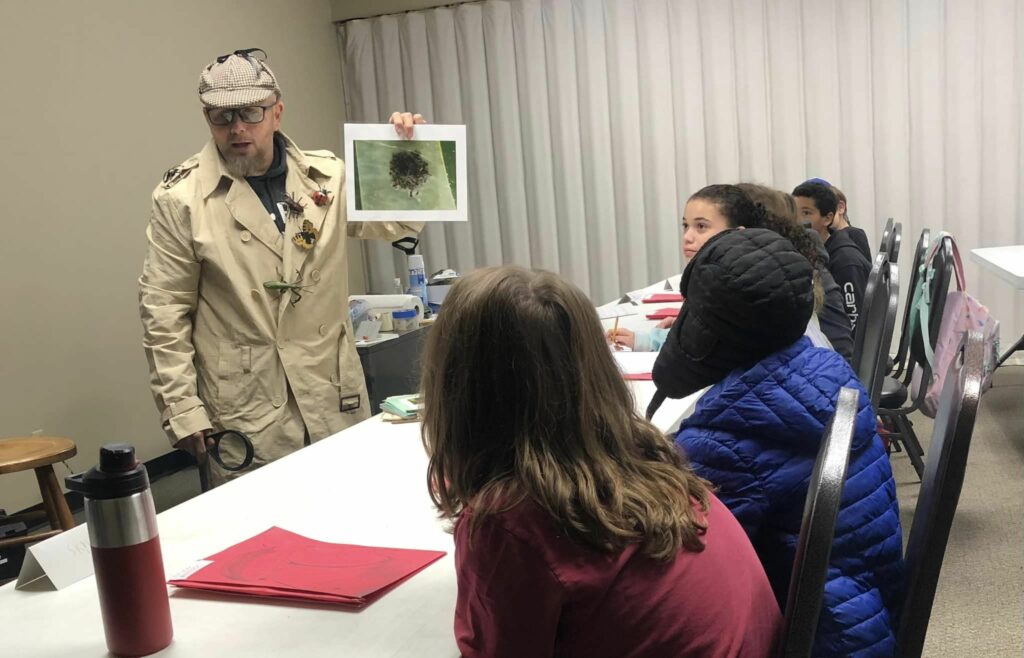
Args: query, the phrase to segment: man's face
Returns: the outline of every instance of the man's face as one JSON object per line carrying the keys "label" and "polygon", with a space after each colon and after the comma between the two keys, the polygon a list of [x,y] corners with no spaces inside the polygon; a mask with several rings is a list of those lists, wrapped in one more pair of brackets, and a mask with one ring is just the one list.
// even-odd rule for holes
{"label": "man's face", "polygon": [[809,222],[811,226],[819,235],[825,241],[828,237],[828,227],[830,227],[834,219],[834,212],[823,216],[819,211],[813,198],[807,197],[795,196],[794,199],[797,207],[798,217],[802,224]]}
{"label": "man's face", "polygon": [[[273,160],[273,135],[280,127],[283,110],[283,102],[278,99],[276,94],[272,94],[252,108],[264,107],[263,118],[257,123],[246,123],[241,116],[244,112],[234,112],[230,123],[226,125],[215,125],[208,114],[204,112],[211,134],[220,153],[224,159],[228,170],[233,174],[240,177],[258,175],[266,172]],[[259,110],[246,110],[258,114]]]}

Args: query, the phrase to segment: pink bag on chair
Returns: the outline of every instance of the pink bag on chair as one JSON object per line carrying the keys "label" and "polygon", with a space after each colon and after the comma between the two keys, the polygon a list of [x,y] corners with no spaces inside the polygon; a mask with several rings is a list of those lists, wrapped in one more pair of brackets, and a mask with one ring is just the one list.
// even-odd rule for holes
{"label": "pink bag on chair", "polygon": [[[957,285],[956,290],[948,292],[934,351],[931,350],[928,332],[928,313],[927,304],[918,304],[919,318],[923,332],[923,343],[927,358],[932,367],[932,375],[920,407],[922,412],[934,419],[949,366],[965,333],[970,329],[983,333],[986,356],[982,391],[991,386],[991,378],[999,357],[999,322],[992,317],[986,307],[966,292],[966,284],[962,261],[955,241],[949,233],[941,232],[933,243],[923,264],[920,279],[926,288],[932,278],[932,259],[944,240],[949,240],[951,244]],[[920,369],[914,372],[912,390],[918,390],[922,373]],[[914,297],[928,298],[927,291]]]}

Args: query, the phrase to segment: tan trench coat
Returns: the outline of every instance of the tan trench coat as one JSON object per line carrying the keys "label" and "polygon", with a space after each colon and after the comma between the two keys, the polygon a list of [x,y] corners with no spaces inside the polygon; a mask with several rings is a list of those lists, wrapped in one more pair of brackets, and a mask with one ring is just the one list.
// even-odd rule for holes
{"label": "tan trench coat", "polygon": [[[285,136],[288,168],[285,190],[304,203],[303,217],[288,220],[282,237],[249,183],[228,173],[212,139],[199,153],[170,171],[154,192],[152,213],[147,232],[149,246],[140,281],[140,309],[152,389],[171,443],[206,428],[241,430],[252,438],[256,451],[255,468],[302,448],[306,433],[315,442],[369,417],[368,399],[348,313],[346,237],[395,239],[417,233],[419,225],[392,223],[347,223],[343,163],[329,151],[301,151]],[[291,293],[265,290],[264,281],[298,279],[308,287],[293,307]],[[291,242],[306,219],[320,232],[310,251]],[[311,197],[321,186],[331,192],[329,206],[316,206]],[[215,483],[227,475],[214,468]]]}

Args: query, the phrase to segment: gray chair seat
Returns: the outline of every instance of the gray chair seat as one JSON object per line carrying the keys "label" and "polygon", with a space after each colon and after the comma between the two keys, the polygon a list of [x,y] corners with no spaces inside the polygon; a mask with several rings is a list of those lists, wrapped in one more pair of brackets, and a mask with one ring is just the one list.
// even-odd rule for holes
{"label": "gray chair seat", "polygon": [[898,380],[887,376],[883,378],[882,390],[879,399],[879,409],[893,410],[901,408],[908,399],[908,391],[906,386]]}

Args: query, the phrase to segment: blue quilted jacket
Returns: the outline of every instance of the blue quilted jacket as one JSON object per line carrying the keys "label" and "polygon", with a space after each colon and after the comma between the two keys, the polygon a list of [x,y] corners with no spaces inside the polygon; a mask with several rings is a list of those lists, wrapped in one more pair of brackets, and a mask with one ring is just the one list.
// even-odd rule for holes
{"label": "blue quilted jacket", "polygon": [[838,353],[814,347],[806,337],[786,349],[776,352],[746,371],[736,370],[706,392],[679,430],[676,441],[689,458],[697,473],[717,486],[717,494],[744,527],[762,561],[779,603],[784,608],[807,489],[824,430],[832,415],[840,387],[849,386],[861,391],[852,451],[838,517],[822,611],[815,641],[815,656],[893,656],[895,649],[894,628],[903,587],[902,537],[896,491],[889,460],[876,430],[875,414],[855,374]]}

